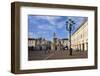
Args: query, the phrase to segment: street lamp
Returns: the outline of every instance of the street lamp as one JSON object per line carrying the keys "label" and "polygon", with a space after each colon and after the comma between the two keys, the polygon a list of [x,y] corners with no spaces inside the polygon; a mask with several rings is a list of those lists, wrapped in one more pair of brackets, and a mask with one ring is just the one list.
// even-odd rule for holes
{"label": "street lamp", "polygon": [[72,51],[71,44],[71,31],[74,29],[72,29],[74,24],[75,24],[73,20],[72,19],[68,19],[68,21],[66,21],[66,30],[69,31],[69,41],[70,43],[69,48],[70,52],[69,50],[70,54],[71,55],[72,55]]}

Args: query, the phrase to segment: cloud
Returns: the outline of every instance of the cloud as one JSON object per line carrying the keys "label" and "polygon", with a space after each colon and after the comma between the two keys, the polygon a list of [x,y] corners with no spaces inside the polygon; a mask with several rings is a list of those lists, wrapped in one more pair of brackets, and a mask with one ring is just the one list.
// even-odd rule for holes
{"label": "cloud", "polygon": [[33,37],[33,33],[32,32],[28,32],[28,37],[31,38]]}
{"label": "cloud", "polygon": [[30,21],[29,26],[29,37],[38,38],[38,37],[42,37],[50,40],[51,38],[52,40],[52,36],[54,32],[56,32],[58,37],[60,38],[64,38],[65,36],[65,39],[68,35],[68,31],[66,31],[66,22],[68,19],[72,19],[75,23],[74,27],[75,25],[75,30],[78,26],[79,28],[79,26],[82,22],[84,18],[85,17],[81,17],[67,16],[38,16],[32,15],[34,16],[31,16],[29,20],[30,20],[29,23]]}
{"label": "cloud", "polygon": [[46,31],[56,31],[56,28],[54,26],[46,25],[38,25],[38,29]]}
{"label": "cloud", "polygon": [[44,20],[45,20],[49,22],[51,25],[55,25],[57,21],[57,20],[63,18],[60,16],[35,16],[36,19],[41,20],[39,19]]}
{"label": "cloud", "polygon": [[60,29],[64,26],[65,26],[65,20],[66,20],[65,16],[34,16],[34,15],[30,17],[32,19],[30,20],[32,24],[31,25],[33,24],[33,26],[36,25],[39,29],[46,30],[52,30],[53,31],[57,29],[57,28]]}
{"label": "cloud", "polygon": [[28,38],[38,38],[40,35],[38,33],[30,32],[28,34]]}
{"label": "cloud", "polygon": [[35,18],[40,19],[42,19],[47,20],[51,22],[56,20],[57,19],[62,18],[59,16],[35,16]]}
{"label": "cloud", "polygon": [[61,18],[60,16],[58,17],[57,15],[56,17],[52,16],[48,16],[46,17],[50,24],[55,25],[56,25],[57,20]]}
{"label": "cloud", "polygon": [[47,19],[51,25],[51,26],[55,26],[53,27],[60,29],[64,26],[65,26],[65,19],[63,19],[63,16],[55,16],[57,17],[51,16],[52,17],[48,16]]}
{"label": "cloud", "polygon": [[59,29],[60,29],[66,26],[65,21],[62,21],[58,23],[56,27]]}

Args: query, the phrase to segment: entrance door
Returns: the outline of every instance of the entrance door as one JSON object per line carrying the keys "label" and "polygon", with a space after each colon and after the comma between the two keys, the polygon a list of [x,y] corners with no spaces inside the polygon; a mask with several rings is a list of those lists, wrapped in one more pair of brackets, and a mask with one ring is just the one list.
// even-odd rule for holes
{"label": "entrance door", "polygon": [[84,42],[82,45],[82,49],[84,52]]}
{"label": "entrance door", "polygon": [[81,44],[79,46],[80,48],[80,52],[81,50]]}

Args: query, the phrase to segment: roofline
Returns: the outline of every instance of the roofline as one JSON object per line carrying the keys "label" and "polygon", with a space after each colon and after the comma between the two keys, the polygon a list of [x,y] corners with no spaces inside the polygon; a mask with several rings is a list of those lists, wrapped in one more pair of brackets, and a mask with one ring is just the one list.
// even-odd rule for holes
{"label": "roofline", "polygon": [[76,33],[78,29],[79,30],[88,20],[89,19],[85,19],[85,21],[73,32],[72,35]]}
{"label": "roofline", "polygon": [[28,38],[28,40],[37,40],[34,38]]}

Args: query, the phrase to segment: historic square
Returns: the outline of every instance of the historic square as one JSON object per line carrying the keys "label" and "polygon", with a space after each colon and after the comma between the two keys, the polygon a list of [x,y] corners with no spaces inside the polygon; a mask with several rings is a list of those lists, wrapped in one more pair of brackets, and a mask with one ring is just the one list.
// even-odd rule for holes
{"label": "historic square", "polygon": [[[43,23],[48,24],[48,27],[46,24],[47,27],[46,28],[45,25],[44,25],[38,26],[39,23],[38,22],[36,23],[36,22],[32,21],[35,20],[36,21],[38,21],[38,18],[37,20],[33,19],[33,20],[31,19],[33,18],[31,17],[35,18],[35,16],[30,16],[29,19],[29,28],[28,45],[28,60],[41,60],[58,59],[71,59],[82,58],[86,58],[88,57],[87,52],[88,54],[88,19],[85,17],[68,17],[70,16],[65,17],[61,16],[61,17],[52,16],[54,17],[47,16],[49,17],[42,16],[36,17],[39,18],[41,19],[40,24],[45,24]],[[32,25],[33,26],[37,27],[36,26],[36,24],[37,24],[38,28],[39,29],[35,29],[35,31],[33,27],[33,29],[34,31],[31,32],[31,35],[30,32],[30,30],[32,30]],[[50,24],[45,21],[49,21],[50,20],[52,21],[50,25],[49,27],[49,25]],[[55,27],[56,23],[56,22],[60,23]],[[37,30],[41,30],[42,31],[37,31]],[[64,32],[62,32],[63,30],[64,28]],[[67,19],[67,20],[65,19],[66,17]],[[57,22],[60,21],[62,22]],[[53,21],[54,19],[54,23]],[[41,27],[43,26],[45,27]],[[46,34],[47,32],[47,36]],[[61,25],[63,26],[60,26]],[[31,28],[30,27],[31,25]],[[57,28],[58,27],[60,28]]]}

